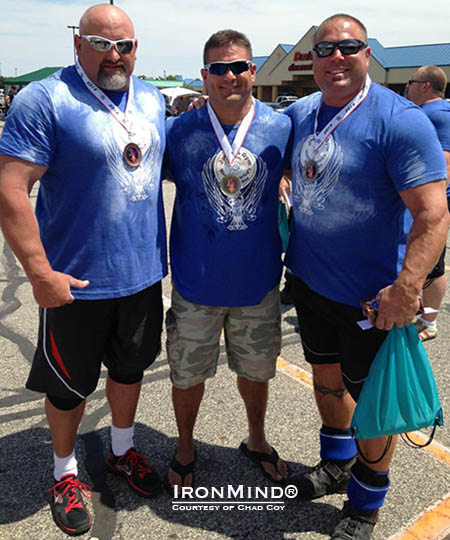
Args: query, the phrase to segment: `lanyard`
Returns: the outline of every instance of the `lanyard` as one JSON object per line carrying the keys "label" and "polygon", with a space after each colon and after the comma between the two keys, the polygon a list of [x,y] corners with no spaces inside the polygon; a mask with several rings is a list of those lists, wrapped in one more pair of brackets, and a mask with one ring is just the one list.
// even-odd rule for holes
{"label": "lanyard", "polygon": [[[343,109],[339,111],[317,135],[315,135],[315,140],[316,144],[314,146],[313,153],[316,153],[330,134],[362,103],[367,96],[371,83],[370,75],[367,75],[364,87],[362,89]],[[323,96],[316,113],[314,124],[314,134],[317,134],[319,113],[323,103]]]}
{"label": "lanyard", "polygon": [[133,90],[133,81],[131,76],[129,80],[129,90],[126,108],[123,113],[103,91],[90,80],[85,73],[78,60],[75,65],[77,72],[87,88],[94,96],[108,111],[113,117],[127,132],[130,139],[136,134],[132,132],[133,117],[135,113]]}
{"label": "lanyard", "polygon": [[232,164],[244,141],[254,117],[255,105],[252,97],[252,105],[249,111],[243,119],[238,129],[232,145],[230,143],[209,101],[207,103],[207,108],[208,114],[217,138],[224,154],[229,164]]}

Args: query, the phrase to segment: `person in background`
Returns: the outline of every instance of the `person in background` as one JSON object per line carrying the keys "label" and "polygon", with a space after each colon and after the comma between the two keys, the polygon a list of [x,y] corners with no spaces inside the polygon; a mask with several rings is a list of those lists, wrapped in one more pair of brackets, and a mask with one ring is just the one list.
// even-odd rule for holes
{"label": "person in background", "polygon": [[[447,83],[447,78],[444,71],[436,66],[423,66],[417,70],[407,84],[406,91],[407,97],[422,109],[434,125],[445,156],[447,167],[447,178],[450,174],[450,103],[444,99]],[[446,251],[445,246],[437,263],[427,277],[422,293],[424,306],[439,310],[447,289],[447,278],[445,272],[445,255]],[[437,313],[422,314],[415,324],[421,340],[425,341],[435,338],[437,334]],[[450,209],[450,188],[447,184],[447,204]]]}

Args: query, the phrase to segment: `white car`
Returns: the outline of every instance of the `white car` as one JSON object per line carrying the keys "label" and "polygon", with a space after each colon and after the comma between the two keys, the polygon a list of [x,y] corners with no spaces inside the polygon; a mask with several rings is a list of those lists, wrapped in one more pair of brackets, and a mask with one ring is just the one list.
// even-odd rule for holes
{"label": "white car", "polygon": [[285,95],[281,95],[276,98],[275,103],[282,105],[285,107],[284,103],[288,102],[290,104],[298,100],[299,99],[298,96]]}

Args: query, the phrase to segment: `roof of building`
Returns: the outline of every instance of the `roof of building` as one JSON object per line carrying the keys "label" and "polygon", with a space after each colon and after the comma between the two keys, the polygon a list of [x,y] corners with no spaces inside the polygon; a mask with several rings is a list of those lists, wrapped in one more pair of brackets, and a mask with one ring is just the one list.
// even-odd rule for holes
{"label": "roof of building", "polygon": [[4,83],[8,85],[14,85],[27,84],[31,82],[38,81],[43,79],[62,69],[62,67],[45,67],[38,70],[17,77],[5,79]]}
{"label": "roof of building", "polygon": [[165,80],[154,80],[145,78],[144,81],[152,84],[153,85],[158,88],[165,88],[182,87],[183,85],[183,81]]}
{"label": "roof of building", "polygon": [[204,84],[202,80],[200,80],[189,78],[191,79],[185,79],[183,84],[186,85],[192,86],[193,88],[197,88],[202,89]]}
{"label": "roof of building", "polygon": [[291,51],[294,46],[295,45],[289,44],[280,44],[280,45],[286,53],[289,53]]}
{"label": "roof of building", "polygon": [[256,70],[258,71],[262,66],[268,58],[268,56],[255,56],[257,57],[253,57],[253,62],[256,66]]}
{"label": "roof of building", "polygon": [[450,43],[444,43],[442,44],[435,44],[415,45],[394,47],[384,48],[385,65],[382,67],[390,68],[415,67],[425,65],[450,65]]}

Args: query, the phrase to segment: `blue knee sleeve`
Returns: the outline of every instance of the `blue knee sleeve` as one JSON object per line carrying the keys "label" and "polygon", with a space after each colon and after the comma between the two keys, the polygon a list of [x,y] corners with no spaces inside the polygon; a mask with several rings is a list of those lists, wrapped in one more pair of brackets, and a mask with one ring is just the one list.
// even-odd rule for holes
{"label": "blue knee sleeve", "polygon": [[390,482],[386,473],[385,475],[387,479],[387,485],[380,487],[371,486],[359,480],[351,472],[351,477],[347,492],[348,498],[353,507],[361,510],[370,511],[379,509],[384,503],[386,495],[390,487]]}
{"label": "blue knee sleeve", "polygon": [[350,431],[339,434],[329,434],[325,433],[321,429],[320,436],[320,446],[321,448],[320,453],[321,459],[325,461],[344,461],[352,459],[357,453],[356,445]]}

